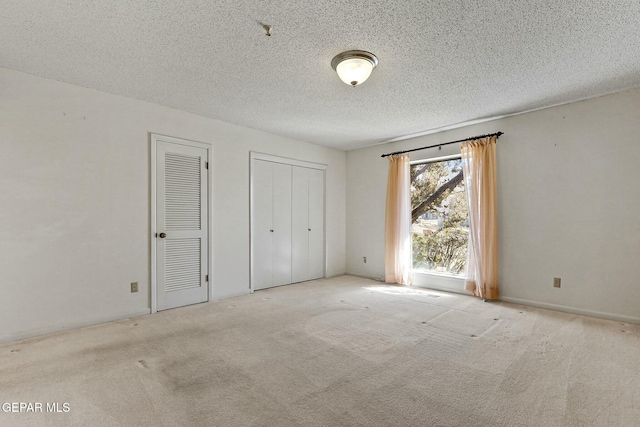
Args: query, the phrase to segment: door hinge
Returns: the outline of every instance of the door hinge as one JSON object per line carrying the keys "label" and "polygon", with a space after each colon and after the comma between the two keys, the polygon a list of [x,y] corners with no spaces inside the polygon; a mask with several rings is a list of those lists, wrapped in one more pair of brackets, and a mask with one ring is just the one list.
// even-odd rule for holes
{"label": "door hinge", "polygon": [[205,168],[208,169],[209,169],[209,162],[205,162]]}
{"label": "door hinge", "polygon": [[206,275],[205,277],[205,281],[208,282],[209,280],[209,275]]}

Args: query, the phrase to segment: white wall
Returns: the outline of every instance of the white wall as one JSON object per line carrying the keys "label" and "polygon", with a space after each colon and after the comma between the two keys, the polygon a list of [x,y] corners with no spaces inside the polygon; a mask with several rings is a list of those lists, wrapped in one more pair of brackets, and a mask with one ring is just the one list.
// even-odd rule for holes
{"label": "white wall", "polygon": [[[249,293],[249,150],[327,164],[327,276],[343,274],[345,270],[345,152],[318,146],[119,96],[112,95],[0,68],[0,342],[136,314],[148,313],[150,305],[150,132],[205,142],[213,144],[213,284],[215,299]],[[129,288],[132,281],[139,282],[139,292],[132,294]]]}
{"label": "white wall", "polygon": [[[499,226],[499,278],[502,298],[511,301],[638,322],[640,318],[640,285],[639,281],[640,234],[640,89],[533,112],[400,142],[347,152],[347,273],[379,278],[384,276],[384,210],[386,186],[387,161],[379,157],[383,153],[455,140],[479,134],[502,131],[497,150]],[[433,149],[412,153],[412,160],[456,153],[459,149],[458,143],[439,150]],[[559,289],[552,287],[553,277],[561,277],[563,286]],[[362,256],[368,256],[368,264],[362,262]]]}

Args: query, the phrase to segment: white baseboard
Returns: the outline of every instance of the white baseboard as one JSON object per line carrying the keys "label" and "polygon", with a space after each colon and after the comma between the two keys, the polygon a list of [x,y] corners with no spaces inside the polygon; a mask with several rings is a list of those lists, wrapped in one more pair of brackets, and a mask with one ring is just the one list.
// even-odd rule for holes
{"label": "white baseboard", "polygon": [[330,279],[347,275],[349,275],[348,273],[342,272],[344,273],[339,273],[331,275],[328,275],[322,278],[326,279]]}
{"label": "white baseboard", "polygon": [[0,343],[10,342],[22,340],[57,333],[73,329],[96,325],[113,321],[121,320],[150,314],[151,311],[148,307],[147,309],[99,318],[95,318],[82,320],[39,328],[8,334],[9,335],[0,336]]}
{"label": "white baseboard", "polygon": [[[499,301],[529,306],[580,315],[600,318],[628,323],[640,324],[640,317],[627,316],[614,313],[603,312],[556,304],[547,303],[517,298],[507,297],[500,297]],[[471,293],[463,289],[454,288],[446,286],[442,286],[432,283],[427,284],[421,283],[417,285],[415,280],[411,286],[416,287],[459,294],[468,296],[472,296]],[[349,275],[379,281],[383,281],[382,279],[368,276],[356,273],[346,273]]]}
{"label": "white baseboard", "polygon": [[231,298],[247,295],[251,293],[250,289],[246,289],[245,291],[238,292],[227,294],[214,296],[209,302],[213,302],[226,299]]}
{"label": "white baseboard", "polygon": [[347,272],[343,275],[347,275],[361,278],[373,280],[379,282],[384,282],[384,279],[381,277],[368,276],[368,275],[357,273]]}
{"label": "white baseboard", "polygon": [[636,317],[621,315],[613,313],[602,312],[555,304],[540,302],[517,298],[507,297],[500,297],[499,301],[517,304],[552,310],[575,314],[607,319],[628,323],[640,324],[640,318]]}

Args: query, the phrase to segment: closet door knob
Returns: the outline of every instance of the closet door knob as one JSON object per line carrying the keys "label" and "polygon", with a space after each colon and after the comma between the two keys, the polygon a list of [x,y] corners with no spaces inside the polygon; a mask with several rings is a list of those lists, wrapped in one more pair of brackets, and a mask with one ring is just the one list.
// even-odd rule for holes
{"label": "closet door knob", "polygon": [[274,230],[272,229],[270,229],[270,232],[274,232]]}
{"label": "closet door knob", "polygon": [[163,232],[159,234],[160,239],[161,238],[165,238],[166,237],[166,233]]}
{"label": "closet door knob", "polygon": [[310,227],[309,229],[308,227],[308,231],[311,231]]}

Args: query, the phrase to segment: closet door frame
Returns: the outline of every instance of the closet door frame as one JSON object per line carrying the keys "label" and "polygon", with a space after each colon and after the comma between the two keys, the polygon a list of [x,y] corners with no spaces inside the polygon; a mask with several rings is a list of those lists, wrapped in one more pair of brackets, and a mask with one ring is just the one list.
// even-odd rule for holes
{"label": "closet door frame", "polygon": [[213,166],[212,144],[208,143],[195,141],[153,133],[148,133],[151,154],[150,159],[150,190],[151,194],[150,201],[150,250],[151,254],[150,273],[150,288],[149,293],[151,313],[158,312],[157,295],[158,291],[157,286],[157,240],[156,233],[160,232],[157,228],[157,190],[156,186],[157,172],[157,162],[158,142],[162,141],[185,146],[200,148],[207,150],[206,170],[207,172],[207,218],[201,219],[207,222],[207,237],[208,241],[207,246],[208,295],[207,299],[210,303],[213,299],[214,279],[213,281],[214,263],[212,254],[214,253],[213,240]]}
{"label": "closet door frame", "polygon": [[324,181],[324,196],[323,211],[324,231],[323,244],[324,248],[323,253],[323,277],[326,277],[326,192],[326,173],[327,165],[319,163],[305,161],[257,152],[251,151],[250,156],[250,228],[249,226],[250,235],[250,293],[254,292],[254,282],[253,277],[254,273],[253,240],[253,228],[255,221],[255,215],[257,214],[254,210],[254,177],[253,173],[255,160],[260,160],[289,165],[321,170],[323,171]]}

